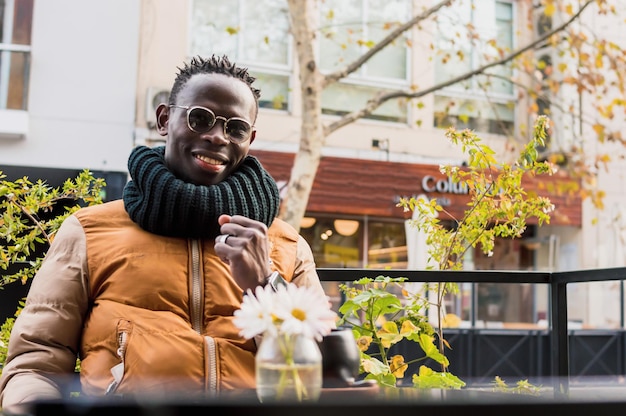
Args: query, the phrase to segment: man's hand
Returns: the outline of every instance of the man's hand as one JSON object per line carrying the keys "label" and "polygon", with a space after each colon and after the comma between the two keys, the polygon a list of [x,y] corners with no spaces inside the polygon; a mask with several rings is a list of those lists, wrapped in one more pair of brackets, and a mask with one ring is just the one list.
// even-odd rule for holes
{"label": "man's hand", "polygon": [[266,224],[241,216],[220,215],[219,220],[221,235],[216,238],[215,251],[222,261],[229,265],[233,276],[238,285],[245,291],[265,283],[265,279],[272,273],[269,261],[269,243]]}

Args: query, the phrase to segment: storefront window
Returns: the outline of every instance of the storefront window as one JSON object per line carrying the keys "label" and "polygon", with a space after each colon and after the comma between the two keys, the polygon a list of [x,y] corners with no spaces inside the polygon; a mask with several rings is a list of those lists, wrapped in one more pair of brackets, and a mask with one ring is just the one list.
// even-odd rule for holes
{"label": "storefront window", "polygon": [[[313,252],[317,267],[344,268],[362,268],[363,264],[361,260],[361,245],[363,228],[360,221],[351,219],[324,218],[306,217],[301,228],[301,233],[311,246]],[[306,229],[304,225],[309,225]]]}
{"label": "storefront window", "polygon": [[404,223],[393,223],[373,221],[368,224],[368,240],[367,244],[368,250],[368,256],[367,263],[368,267],[377,268],[383,268],[402,269],[407,268],[408,263],[406,236]]}
{"label": "storefront window", "polygon": [[[481,327],[524,326],[528,323],[535,323],[546,318],[548,312],[542,306],[545,302],[537,302],[537,286],[529,284],[486,283],[461,283],[459,287],[459,294],[447,296],[445,304],[447,313],[453,313],[468,324],[472,319],[471,311],[472,303],[472,296],[475,296],[476,309],[474,319],[475,325]],[[524,239],[497,238],[492,255],[484,254],[478,247],[469,253],[465,262],[464,270],[533,270],[534,255]]]}
{"label": "storefront window", "polygon": [[[302,219],[300,233],[311,246],[317,268],[363,268],[362,256],[363,234],[363,221],[354,219],[308,216]],[[340,282],[322,282],[323,287],[331,302],[335,311],[337,311],[342,301],[342,297],[339,288]]]}
{"label": "storefront window", "polygon": [[[409,249],[407,243],[407,229],[403,220],[372,219],[367,217],[340,218],[310,214],[302,220],[300,233],[311,246],[317,268],[340,268],[409,269]],[[534,324],[547,318],[547,300],[537,300],[538,293],[545,297],[545,291],[530,284],[509,284],[504,283],[460,283],[458,294],[448,294],[444,301],[444,314],[455,314],[466,327],[473,322],[476,326],[493,327]],[[533,243],[534,227],[530,227],[526,239],[513,239],[497,238],[492,255],[483,254],[479,247],[467,253],[464,259],[464,270],[534,270],[534,252],[536,248]],[[341,302],[341,294],[336,282],[323,282],[324,289],[337,309]],[[413,284],[412,291],[424,289],[422,283]],[[419,257],[424,253],[412,253]],[[476,309],[472,317],[473,304]],[[419,249],[427,251],[427,246]]]}
{"label": "storefront window", "polygon": [[[317,267],[322,268],[407,268],[407,252],[405,230],[403,221],[390,222],[370,219],[365,217],[358,218],[340,218],[310,215],[304,218],[301,223],[300,233],[307,241],[311,247]],[[337,283],[331,282],[323,282],[324,289],[329,296],[334,307],[339,307],[341,296]]]}

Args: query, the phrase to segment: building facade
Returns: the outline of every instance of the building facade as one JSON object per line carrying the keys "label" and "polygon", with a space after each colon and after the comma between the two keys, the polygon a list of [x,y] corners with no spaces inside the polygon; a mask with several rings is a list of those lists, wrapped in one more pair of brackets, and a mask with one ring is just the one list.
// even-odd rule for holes
{"label": "building facade", "polygon": [[[181,63],[196,55],[225,54],[250,69],[262,91],[256,140],[250,149],[283,186],[288,181],[294,153],[298,147],[302,119],[294,45],[289,35],[285,0],[234,1],[198,0],[111,0],[104,2],[73,0],[0,0],[3,7],[0,49],[0,169],[10,176],[36,175],[55,183],[85,167],[108,179],[108,200],[120,197],[126,176],[126,159],[136,145],[163,145],[163,138],[154,131],[154,109],[164,100]],[[451,213],[462,214],[467,197],[439,172],[439,164],[463,164],[463,153],[445,140],[443,128],[451,123],[476,130],[485,143],[503,153],[506,146],[503,132],[532,122],[525,99],[520,99],[511,83],[493,83],[487,98],[475,79],[437,91],[414,103],[390,101],[368,117],[335,131],[326,140],[322,159],[301,231],[313,249],[319,267],[409,267],[411,249],[407,243],[406,213],[395,205],[400,197],[419,195],[437,199]],[[454,46],[446,34],[471,22],[512,48],[532,35],[522,25],[528,3],[514,0],[464,0],[437,21],[412,30],[353,75],[324,91],[323,117],[327,122],[361,106],[373,91],[432,85],[476,67],[476,60],[429,61],[424,58],[432,43],[444,54]],[[618,266],[626,263],[620,243],[626,226],[624,166],[616,161],[608,173],[600,172],[600,186],[607,191],[606,210],[599,211],[578,197],[547,193],[558,208],[551,224],[540,227],[530,226],[523,240],[501,241],[492,258],[475,253],[466,266],[481,269],[563,270]],[[424,0],[360,0],[348,1],[320,1],[319,19],[329,19],[316,47],[322,69],[331,71],[355,56],[358,37],[379,39],[382,31],[370,22],[401,20],[432,2]],[[463,289],[463,295],[450,306],[463,317],[469,296],[477,296],[480,305],[479,318],[485,321],[514,321],[536,323],[547,317],[547,288],[516,287],[496,289],[495,285]],[[572,319],[594,326],[615,326],[621,287],[595,284],[571,287]],[[613,24],[591,14],[585,23],[609,31]],[[546,191],[542,184],[530,183],[529,188]]]}

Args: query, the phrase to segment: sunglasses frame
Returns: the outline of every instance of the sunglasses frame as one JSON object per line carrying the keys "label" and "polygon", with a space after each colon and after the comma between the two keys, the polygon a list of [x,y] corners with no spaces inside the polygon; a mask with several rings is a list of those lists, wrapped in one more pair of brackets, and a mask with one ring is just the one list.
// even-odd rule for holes
{"label": "sunglasses frame", "polygon": [[[201,106],[186,106],[171,104],[168,108],[178,108],[186,110],[186,119],[188,128],[192,131],[196,133],[201,134],[205,133],[209,131],[214,127],[218,120],[223,120],[223,132],[225,137],[231,142],[235,144],[240,144],[245,142],[250,139],[254,130],[254,126],[246,120],[242,118],[237,117],[225,118],[225,117],[216,115],[211,109]],[[198,131],[191,127],[190,118],[190,112],[195,109],[199,109],[204,110],[208,112],[214,116],[214,121],[212,125],[208,127],[207,131]],[[227,133],[227,125],[230,120],[242,121],[250,127],[249,133],[246,138],[239,140],[235,140],[231,135]]]}

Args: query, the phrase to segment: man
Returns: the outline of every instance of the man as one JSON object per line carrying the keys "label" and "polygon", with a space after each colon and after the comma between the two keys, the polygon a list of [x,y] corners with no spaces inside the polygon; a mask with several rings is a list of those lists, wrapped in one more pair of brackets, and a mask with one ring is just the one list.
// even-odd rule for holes
{"label": "man", "polygon": [[122,200],[81,209],[63,223],[33,283],[25,306],[12,331],[8,355],[0,382],[3,411],[19,412],[22,404],[35,400],[61,397],[61,376],[73,373],[77,355],[81,360],[81,394],[89,396],[199,392],[211,394],[224,390],[254,388],[254,341],[242,338],[233,324],[233,312],[240,307],[244,290],[284,280],[321,289],[310,248],[294,229],[277,218],[279,195],[275,181],[248,152],[256,133],[254,128],[260,94],[246,70],[215,56],[209,59],[195,58],[179,70],[167,104],[161,104],[156,111],[158,133],[168,137],[164,148],[139,147],[133,150],[128,163],[131,180],[126,186]]}

